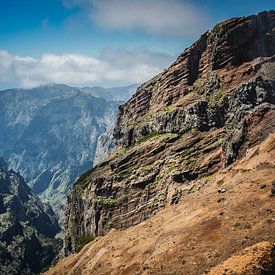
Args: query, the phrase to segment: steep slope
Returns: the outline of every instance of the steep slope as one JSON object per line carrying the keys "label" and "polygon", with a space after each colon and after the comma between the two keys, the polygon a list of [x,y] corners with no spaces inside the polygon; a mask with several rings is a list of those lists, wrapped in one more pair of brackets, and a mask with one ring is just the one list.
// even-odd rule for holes
{"label": "steep slope", "polygon": [[196,43],[186,50],[168,69],[140,87],[132,98],[120,108],[118,119],[114,134],[118,148],[114,154],[90,171],[82,175],[68,195],[66,253],[77,251],[84,240],[106,234],[111,228],[124,229],[146,220],[171,203],[177,203],[181,198],[185,200],[186,193],[180,190],[195,180],[208,176],[231,164],[243,156],[248,149],[265,140],[269,133],[275,132],[275,11],[270,11],[254,16],[232,19],[218,25],[211,31],[204,34]]}
{"label": "steep slope", "polygon": [[44,268],[49,266],[58,253],[61,245],[59,241],[54,239],[56,234],[60,231],[57,220],[50,206],[44,205],[41,202],[24,181],[20,174],[8,169],[7,165],[0,156],[0,274],[29,274],[38,273]]}
{"label": "steep slope", "polygon": [[[59,262],[57,266],[49,270],[48,274],[124,274],[169,274],[196,275],[208,273],[211,268],[222,263],[237,252],[244,248],[263,241],[275,242],[275,210],[274,206],[275,196],[271,196],[271,185],[275,177],[275,133],[273,133],[265,141],[249,150],[244,158],[233,165],[209,176],[196,180],[189,184],[178,186],[178,191],[185,197],[176,204],[169,205],[153,217],[139,224],[124,230],[112,229],[107,235],[97,238],[82,249],[79,253],[71,255]],[[254,257],[248,258],[243,257],[241,261],[231,261],[211,271],[213,275],[236,274],[241,275],[270,274],[275,265],[275,256],[272,251],[272,245],[259,245],[259,250],[253,250]],[[256,270],[261,271],[260,267],[265,268],[266,273],[239,273],[241,269],[252,270],[253,266]],[[245,252],[252,256],[251,249]],[[233,274],[230,269],[236,270]],[[228,269],[225,273],[223,267]]]}
{"label": "steep slope", "polygon": [[66,86],[52,84],[28,90],[17,89],[0,91],[0,114],[1,118],[0,125],[1,129],[0,140],[0,152],[7,160],[10,168],[20,172],[34,191],[44,201],[50,202],[59,213],[62,209],[67,191],[78,176],[93,166],[93,160],[95,156],[98,140],[101,135],[113,126],[117,113],[118,106],[122,102],[106,101],[102,98],[96,98],[89,94],[85,93],[80,89]]}

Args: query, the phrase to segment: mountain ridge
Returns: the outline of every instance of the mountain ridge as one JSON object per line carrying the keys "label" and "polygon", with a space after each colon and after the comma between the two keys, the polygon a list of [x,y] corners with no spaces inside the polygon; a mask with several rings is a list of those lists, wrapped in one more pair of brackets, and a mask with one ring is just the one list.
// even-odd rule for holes
{"label": "mountain ridge", "polygon": [[65,250],[67,254],[78,251],[83,240],[105,235],[114,228],[122,230],[140,224],[171,204],[176,204],[187,195],[183,188],[193,182],[210,176],[245,156],[246,152],[255,145],[260,144],[275,130],[275,77],[274,73],[275,35],[275,10],[252,16],[232,19],[218,25],[204,35],[190,47],[166,70],[141,86],[128,102],[120,107],[118,120],[114,132],[116,143],[116,149],[113,154],[91,170],[82,175],[69,193],[66,220],[66,229]]}

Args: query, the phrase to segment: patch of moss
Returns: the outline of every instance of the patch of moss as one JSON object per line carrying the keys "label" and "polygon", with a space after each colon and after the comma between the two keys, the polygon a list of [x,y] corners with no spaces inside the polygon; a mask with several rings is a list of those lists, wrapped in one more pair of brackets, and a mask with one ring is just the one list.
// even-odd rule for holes
{"label": "patch of moss", "polygon": [[160,136],[163,135],[158,132],[153,132],[145,136],[137,142],[136,143],[135,145],[138,145],[153,138],[155,138]]}
{"label": "patch of moss", "polygon": [[214,106],[218,106],[222,104],[225,94],[223,90],[224,89],[218,89],[220,90],[213,91],[207,98],[210,104]]}
{"label": "patch of moss", "polygon": [[85,182],[85,179],[95,171],[97,167],[93,167],[93,168],[87,171],[80,176],[76,182],[75,186],[76,185],[81,184],[84,180]]}
{"label": "patch of moss", "polygon": [[163,107],[161,111],[165,112],[169,112],[170,110],[169,106],[165,106],[164,109]]}
{"label": "patch of moss", "polygon": [[104,206],[105,207],[111,207],[117,205],[119,201],[118,200],[118,199],[109,198],[101,197],[102,196],[97,196],[96,201],[96,202]]}
{"label": "patch of moss", "polygon": [[166,113],[174,111],[176,108],[173,106],[165,106],[158,111],[159,113],[159,111],[162,112]]}

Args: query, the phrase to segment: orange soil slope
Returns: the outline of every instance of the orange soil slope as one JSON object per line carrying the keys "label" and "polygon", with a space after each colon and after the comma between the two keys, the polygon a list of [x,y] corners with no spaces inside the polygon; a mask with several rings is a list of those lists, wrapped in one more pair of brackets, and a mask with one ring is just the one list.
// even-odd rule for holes
{"label": "orange soil slope", "polygon": [[268,242],[261,242],[257,244],[245,249],[237,255],[233,256],[227,260],[222,264],[214,268],[210,271],[209,275],[224,274],[267,274],[267,270],[271,272],[269,274],[275,273],[275,245]]}
{"label": "orange soil slope", "polygon": [[[233,165],[209,177],[192,182],[188,185],[182,186],[184,195],[179,204],[167,207],[152,218],[124,231],[112,230],[105,236],[98,238],[84,247],[78,254],[74,254],[62,260],[45,274],[182,274],[201,274],[211,272],[211,274],[247,274],[245,273],[226,273],[222,267],[217,266],[236,253],[247,247],[263,241],[275,243],[275,197],[271,195],[271,183],[275,178],[275,133],[267,138],[263,143],[249,150],[244,158]],[[217,191],[221,188],[225,188],[224,194]],[[210,269],[217,265],[216,269]]]}

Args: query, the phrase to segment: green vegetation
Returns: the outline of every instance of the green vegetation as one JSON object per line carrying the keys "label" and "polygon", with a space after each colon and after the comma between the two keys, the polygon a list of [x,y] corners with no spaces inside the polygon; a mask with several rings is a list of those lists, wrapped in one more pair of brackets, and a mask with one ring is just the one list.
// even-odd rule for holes
{"label": "green vegetation", "polygon": [[99,196],[97,196],[96,201],[98,203],[104,206],[105,207],[111,207],[117,205],[119,203],[118,199],[108,198],[103,197]]}
{"label": "green vegetation", "polygon": [[161,112],[165,112],[165,113],[174,111],[176,108],[173,106],[165,106],[161,109],[160,110]]}
{"label": "green vegetation", "polygon": [[135,145],[138,145],[153,138],[157,138],[161,136],[162,134],[158,132],[152,132],[145,136],[137,142],[136,143]]}
{"label": "green vegetation", "polygon": [[76,252],[79,252],[85,245],[94,240],[95,240],[95,237],[89,236],[85,237],[82,237],[77,239],[76,244]]}
{"label": "green vegetation", "polygon": [[93,167],[93,168],[87,171],[81,175],[78,179],[76,183],[76,185],[80,184],[90,175],[95,171],[97,167]]}
{"label": "green vegetation", "polygon": [[214,91],[207,97],[209,98],[207,98],[210,104],[215,106],[220,105],[222,104],[224,97],[225,94],[223,90],[221,89]]}
{"label": "green vegetation", "polygon": [[166,133],[152,132],[145,136],[135,143],[128,147],[120,148],[116,150],[109,156],[108,160],[111,160],[117,157],[123,156],[125,154],[131,151],[131,150],[149,140],[153,140],[164,137],[171,137],[182,136],[178,133]]}
{"label": "green vegetation", "polygon": [[200,186],[195,184],[188,190],[189,195],[191,193],[193,193],[200,190]]}
{"label": "green vegetation", "polygon": [[168,106],[166,106],[160,110],[164,112],[169,112],[169,110],[170,110]]}

